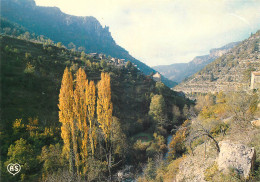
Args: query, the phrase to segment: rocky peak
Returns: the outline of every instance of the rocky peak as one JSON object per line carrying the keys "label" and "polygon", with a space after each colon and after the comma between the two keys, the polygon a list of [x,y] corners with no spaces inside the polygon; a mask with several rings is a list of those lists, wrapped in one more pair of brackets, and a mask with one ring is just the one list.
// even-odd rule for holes
{"label": "rocky peak", "polygon": [[230,43],[222,47],[213,49],[210,50],[210,55],[208,56],[212,57],[216,57],[216,58],[221,56],[227,53],[233,48],[241,42],[233,42],[231,43]]}

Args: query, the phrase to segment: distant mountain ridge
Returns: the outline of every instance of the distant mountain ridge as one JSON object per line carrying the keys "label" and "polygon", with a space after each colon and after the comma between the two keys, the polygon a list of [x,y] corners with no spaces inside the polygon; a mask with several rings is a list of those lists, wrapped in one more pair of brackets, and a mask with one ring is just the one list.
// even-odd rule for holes
{"label": "distant mountain ridge", "polygon": [[175,87],[174,88],[175,91],[181,91],[185,93],[193,93],[197,92],[202,93],[214,92],[225,91],[246,90],[250,90],[250,85],[251,73],[254,71],[260,71],[260,29],[254,34],[247,39],[242,42],[237,46],[232,49],[227,53],[218,58],[214,61],[206,66],[200,71],[187,79]]}
{"label": "distant mountain ridge", "polygon": [[[46,7],[36,6],[35,1],[33,0],[0,0],[1,6],[1,16],[7,19],[24,27],[34,33],[48,37],[52,40],[56,42],[62,42],[66,47],[72,42],[76,46],[85,48],[85,52],[88,53],[94,52],[101,53],[115,57],[128,60],[134,63],[144,74],[148,75],[156,71],[133,57],[123,48],[117,45],[111,35],[109,31],[109,27],[105,26],[104,29],[97,19],[91,16],[85,17],[74,16],[63,13],[59,8],[55,7]],[[173,82],[164,78],[162,80],[167,86],[171,87],[177,84]]]}
{"label": "distant mountain ridge", "polygon": [[169,79],[179,83],[185,79],[186,78],[194,74],[213,61],[217,58],[221,56],[229,51],[238,44],[240,43],[238,42],[232,42],[222,47],[218,48],[211,49],[209,55],[199,56],[195,57],[193,60],[188,63],[177,63],[169,65],[154,66],[153,68],[158,71],[164,76]]}

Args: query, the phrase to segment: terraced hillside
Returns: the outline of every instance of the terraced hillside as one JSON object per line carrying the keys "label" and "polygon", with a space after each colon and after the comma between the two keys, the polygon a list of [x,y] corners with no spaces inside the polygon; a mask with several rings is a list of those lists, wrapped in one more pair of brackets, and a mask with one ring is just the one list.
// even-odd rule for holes
{"label": "terraced hillside", "polygon": [[217,59],[213,62],[208,65],[200,71],[187,79],[175,87],[174,88],[175,91],[181,91],[185,93],[190,93],[199,92],[204,93],[211,92],[228,91],[232,91],[241,89],[246,90],[250,88],[250,83],[251,71],[260,71],[260,31],[258,31],[252,35],[230,51]]}
{"label": "terraced hillside", "polygon": [[202,69],[207,65],[209,64],[219,57],[228,52],[233,48],[241,42],[233,42],[219,48],[215,48],[210,50],[210,54],[201,56],[197,56],[191,61],[187,63],[177,63],[169,65],[161,65],[153,67],[156,71],[160,72],[162,75],[171,80],[179,83],[191,76]]}

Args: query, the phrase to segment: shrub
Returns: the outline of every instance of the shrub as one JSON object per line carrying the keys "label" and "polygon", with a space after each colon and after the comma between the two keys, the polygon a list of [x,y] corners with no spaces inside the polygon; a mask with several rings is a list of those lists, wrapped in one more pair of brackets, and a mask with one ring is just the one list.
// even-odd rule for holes
{"label": "shrub", "polygon": [[165,168],[167,169],[164,169],[163,181],[168,182],[173,181],[171,180],[175,179],[176,176],[179,170],[179,166],[182,161],[183,161],[185,157],[183,157],[185,156],[181,157],[175,160],[171,161],[171,163]]}
{"label": "shrub", "polygon": [[219,123],[217,124],[213,127],[211,128],[210,132],[214,137],[222,133],[224,135],[227,131],[229,127],[229,125],[224,123]]}
{"label": "shrub", "polygon": [[188,127],[189,121],[190,120],[186,120],[178,130],[176,133],[173,137],[172,141],[170,143],[170,147],[169,158],[171,158],[173,159],[177,157],[182,155],[186,150],[185,141],[188,130],[187,125]]}
{"label": "shrub", "polygon": [[144,171],[144,175],[146,179],[150,181],[155,179],[156,177],[156,166],[154,161],[150,158],[148,158],[147,166],[146,167]]}
{"label": "shrub", "polygon": [[24,73],[29,74],[33,74],[35,71],[35,67],[29,62],[28,62],[24,71]]}
{"label": "shrub", "polygon": [[213,181],[214,174],[215,175],[218,171],[218,166],[216,162],[213,163],[213,164],[204,171],[204,179],[207,181]]}

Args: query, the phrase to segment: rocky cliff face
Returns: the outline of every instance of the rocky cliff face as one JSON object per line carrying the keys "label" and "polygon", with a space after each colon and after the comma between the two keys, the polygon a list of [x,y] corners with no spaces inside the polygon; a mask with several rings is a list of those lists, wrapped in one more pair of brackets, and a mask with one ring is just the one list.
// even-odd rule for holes
{"label": "rocky cliff face", "polygon": [[[244,41],[237,46],[226,53],[222,52],[218,52],[217,54],[224,54],[213,62],[208,65],[200,71],[178,85],[173,89],[176,91],[181,91],[185,93],[199,92],[204,93],[211,92],[228,91],[232,91],[241,89],[245,90],[249,89],[250,83],[250,76],[252,71],[260,71],[260,50],[259,46],[260,40],[260,30],[248,39]],[[216,53],[212,54],[215,55]]]}
{"label": "rocky cliff face", "polygon": [[[82,17],[69,15],[61,12],[59,8],[55,7],[46,7],[36,6],[34,0],[0,0],[1,8],[0,15],[4,18],[14,23],[18,24],[22,26],[32,33],[39,35],[43,35],[47,37],[56,42],[62,42],[63,45],[68,46],[71,42],[77,46],[75,47],[81,47],[85,48],[85,52],[90,53],[96,52],[105,54],[114,57],[131,61],[133,63],[145,74],[148,75],[156,71],[140,61],[131,56],[125,49],[116,44],[109,31],[109,27],[103,27],[96,18],[90,16],[86,17]],[[162,78],[162,80],[168,87],[173,87],[176,83],[165,78]]]}
{"label": "rocky cliff face", "polygon": [[58,8],[54,7],[43,7],[37,6],[33,0],[1,0],[1,16],[24,27],[33,33],[40,35],[44,35],[56,42],[62,42],[66,47],[71,41],[78,47],[82,46],[86,48],[86,52],[102,52],[112,54],[116,54],[113,52],[118,52],[118,54],[128,54],[128,52],[116,44],[111,35],[107,26],[103,28],[96,18],[92,17],[80,17],[76,16],[68,15],[62,12]]}
{"label": "rocky cliff face", "polygon": [[221,142],[220,143],[220,152],[217,160],[218,166],[220,171],[225,171],[230,172],[227,170],[232,169],[234,169],[240,175],[244,177],[242,178],[248,179],[250,173],[253,168],[256,157],[256,153],[254,148],[251,148],[246,146],[242,144],[234,144],[227,141],[223,141]]}
{"label": "rocky cliff face", "polygon": [[199,56],[195,57],[193,60],[188,63],[178,63],[170,65],[160,66],[158,66],[152,67],[156,70],[169,79],[174,81],[179,82],[183,81],[186,78],[194,74],[213,61],[217,58],[228,52],[240,42],[234,42],[226,45],[222,47],[210,50],[210,54],[209,55]]}
{"label": "rocky cliff face", "polygon": [[210,51],[210,55],[208,56],[213,57],[215,57],[213,58],[219,57],[227,53],[233,48],[241,42],[233,42],[231,43],[230,43],[220,48],[211,49]]}

